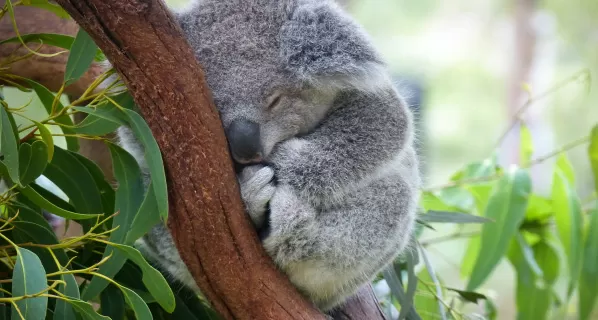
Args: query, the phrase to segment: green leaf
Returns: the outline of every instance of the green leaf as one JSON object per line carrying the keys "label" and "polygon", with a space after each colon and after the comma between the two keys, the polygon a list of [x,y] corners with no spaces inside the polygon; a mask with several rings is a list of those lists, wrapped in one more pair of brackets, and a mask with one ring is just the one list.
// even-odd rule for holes
{"label": "green leaf", "polygon": [[[126,234],[130,227],[132,222],[140,207],[143,200],[144,190],[139,166],[136,161],[131,155],[121,148],[113,144],[109,144],[113,162],[114,175],[119,185],[116,193],[115,210],[120,213],[113,218],[113,227],[119,227],[111,233],[109,242],[123,244],[126,238]],[[112,279],[122,267],[126,261],[126,255],[121,251],[115,251],[111,248],[107,248],[104,254],[104,258],[114,252],[112,257],[98,269],[100,273]],[[105,279],[94,277],[83,293],[83,300],[88,300],[98,296],[108,283]]]}
{"label": "green leaf", "polygon": [[577,195],[569,175],[566,172],[568,168],[557,165],[554,172],[552,191],[552,196],[554,212],[558,234],[566,253],[570,276],[568,296],[572,294],[581,270],[583,231],[583,220],[580,200]]}
{"label": "green leaf", "polygon": [[446,290],[456,292],[463,300],[477,305],[480,300],[490,300],[486,296],[480,293],[471,291],[465,291],[446,287]]}
{"label": "green leaf", "polygon": [[583,251],[583,261],[581,274],[579,284],[579,309],[580,319],[589,319],[590,316],[595,305],[598,294],[598,213],[598,209],[594,209],[591,213],[590,221],[586,239]]}
{"label": "green leaf", "polygon": [[[74,276],[71,274],[63,274],[60,279],[66,283],[66,285],[61,283],[58,287],[58,291],[74,300],[79,300],[80,297],[79,292],[79,288],[76,281]],[[54,320],[76,320],[75,312],[72,305],[68,301],[61,299],[57,299],[55,308],[54,309]]]}
{"label": "green leaf", "polygon": [[568,182],[571,186],[575,186],[575,173],[572,165],[567,157],[565,153],[561,153],[557,158],[556,163],[556,168],[560,170],[564,175]]}
{"label": "green leaf", "polygon": [[47,165],[48,161],[48,149],[46,145],[43,141],[37,140],[31,144],[25,143],[21,143],[19,150],[19,158],[20,182],[22,186],[25,186],[36,180],[43,172]]}
{"label": "green leaf", "polygon": [[534,276],[543,277],[543,272],[536,260],[534,256],[534,252],[525,239],[519,232],[515,237],[515,241],[516,241],[522,256],[523,256],[524,262],[526,262],[530,271],[532,272]]}
{"label": "green leaf", "polygon": [[[29,34],[21,35],[21,38],[25,43],[34,42],[46,45],[58,47],[63,49],[70,50],[75,38],[71,36],[62,34],[44,33],[33,33]],[[0,41],[0,45],[7,43],[22,43],[18,36],[10,38]],[[103,53],[98,49],[95,55],[95,60],[100,61],[105,60]]]}
{"label": "green leaf", "polygon": [[67,61],[64,79],[65,83],[71,83],[79,79],[89,68],[94,60],[98,47],[92,39],[83,28],[80,28],[70,49],[70,53]]}
{"label": "green leaf", "polygon": [[96,312],[91,304],[80,300],[69,299],[65,300],[70,304],[80,317],[85,320],[111,320],[111,318],[100,315]]}
{"label": "green leaf", "polygon": [[481,239],[481,244],[477,260],[475,264],[466,291],[473,291],[481,285],[494,269],[497,264],[507,251],[510,241],[515,235],[524,218],[526,210],[528,198],[531,191],[531,183],[529,175],[527,171],[520,169],[514,169],[504,175],[499,181],[490,197],[485,215],[487,218],[495,220],[495,222],[484,224],[482,228]]}
{"label": "green leaf", "polygon": [[533,145],[533,141],[531,133],[529,129],[526,125],[522,124],[520,127],[520,162],[521,166],[527,166],[531,162],[534,150]]}
{"label": "green leaf", "polygon": [[2,161],[6,167],[10,178],[14,183],[20,183],[19,168],[19,158],[17,144],[18,135],[15,135],[16,128],[14,128],[9,118],[7,111],[4,107],[0,106],[0,154],[4,157]]}
{"label": "green leaf", "polygon": [[596,193],[598,190],[598,125],[593,128],[591,134],[591,138],[588,152],[593,173]]}
{"label": "green leaf", "polygon": [[142,280],[145,286],[154,298],[161,306],[165,310],[170,313],[175,309],[175,302],[174,295],[169,285],[160,272],[151,266],[144,258],[138,250],[132,247],[113,243],[111,246],[117,249],[125,254],[126,258],[132,260],[141,270],[143,275]]}
{"label": "green leaf", "polygon": [[147,305],[139,295],[133,291],[125,287],[120,287],[123,293],[128,304],[134,312],[137,319],[152,319],[152,315]]}
{"label": "green leaf", "polygon": [[431,279],[435,286],[436,291],[435,294],[437,301],[438,305],[438,309],[441,319],[446,320],[446,312],[445,307],[442,300],[443,299],[443,287],[440,281],[436,275],[434,268],[430,262],[424,247],[418,243],[421,252],[421,256],[425,266],[430,279]]}
{"label": "green leaf", "polygon": [[[30,34],[21,35],[21,39],[26,43],[33,42],[57,47],[69,50],[75,37],[61,34],[45,33],[34,33]],[[0,41],[0,45],[8,43],[22,43],[17,36]]]}
{"label": "green leaf", "polygon": [[[55,115],[65,108],[64,107],[58,98],[44,86],[30,79],[26,79],[26,81],[36,93],[49,115]],[[60,127],[64,134],[73,135],[76,133],[70,128],[74,125],[70,116],[66,114],[62,114],[62,115],[53,119],[53,121],[61,125]],[[68,150],[75,151],[79,151],[79,145],[78,138],[71,136],[66,136],[65,138]],[[57,103],[54,105],[55,98]]]}
{"label": "green leaf", "polygon": [[96,136],[100,136],[108,134],[114,132],[120,125],[120,124],[110,121],[104,119],[93,115],[88,115],[85,119],[78,124],[76,126],[73,130],[78,134],[82,134]]}
{"label": "green leaf", "polygon": [[420,204],[424,211],[445,211],[452,212],[459,211],[459,209],[443,202],[438,196],[431,192],[422,192],[420,199]]}
{"label": "green leaf", "polygon": [[25,5],[31,6],[43,9],[47,11],[49,11],[61,18],[65,18],[65,19],[70,17],[68,13],[60,6],[56,4],[50,2],[46,0],[24,0],[21,2]]}
{"label": "green leaf", "polygon": [[57,147],[53,159],[46,168],[44,175],[55,184],[66,194],[70,201],[79,213],[92,214],[99,214],[104,213],[100,192],[95,180],[85,165],[80,162],[74,153]]}
{"label": "green leaf", "polygon": [[48,128],[44,125],[36,121],[33,121],[35,125],[36,125],[38,129],[42,139],[45,143],[47,148],[47,154],[48,162],[52,161],[53,156],[54,152],[54,141],[52,135],[52,134]]}
{"label": "green leaf", "polygon": [[[89,116],[92,116],[95,118],[99,118],[110,121],[116,123],[120,125],[127,125],[127,119],[123,112],[119,109],[112,103],[107,104],[98,106],[93,108],[87,107],[74,107],[75,111],[87,113],[89,118]],[[117,98],[113,99],[116,100]]]}
{"label": "green leaf", "polygon": [[[413,302],[409,302],[404,290],[403,286],[395,270],[391,265],[382,272],[385,279],[390,288],[393,295],[399,302],[400,306],[409,305],[413,306]],[[417,312],[416,312],[415,308],[411,307],[410,311],[407,315],[407,319],[412,320],[421,320],[421,318]]]}
{"label": "green leaf", "polygon": [[66,219],[79,220],[97,218],[99,214],[82,214],[64,209],[56,205],[45,198],[32,188],[33,187],[27,186],[29,187],[20,188],[19,191],[29,199],[33,203],[49,212]]}
{"label": "green leaf", "polygon": [[101,313],[111,319],[124,319],[125,313],[125,304],[124,295],[121,293],[123,292],[113,285],[109,285],[100,295],[101,301]]}
{"label": "green leaf", "polygon": [[125,244],[131,244],[144,235],[153,227],[157,224],[161,222],[155,197],[153,186],[150,181],[150,184],[140,208],[135,216],[130,229],[126,235]]}
{"label": "green leaf", "polygon": [[128,117],[131,129],[144,147],[145,152],[144,156],[150,172],[152,185],[153,185],[158,211],[163,220],[166,220],[168,215],[168,197],[166,180],[163,161],[162,160],[160,149],[149,128],[141,116],[132,110],[124,110]]}
{"label": "green leaf", "polygon": [[460,211],[469,213],[473,210],[474,206],[474,201],[473,197],[470,192],[466,189],[462,187],[450,187],[441,190],[437,195],[440,200],[444,203],[451,207],[456,208]]}
{"label": "green leaf", "polygon": [[71,153],[79,162],[85,166],[93,178],[95,183],[99,190],[101,195],[102,203],[104,213],[110,214],[114,213],[115,192],[111,184],[106,181],[106,177],[103,172],[96,163],[89,159],[77,153]]}
{"label": "green leaf", "polygon": [[406,319],[410,313],[415,313],[414,306],[414,300],[416,292],[418,281],[417,277],[415,273],[415,265],[417,264],[418,256],[417,258],[418,252],[417,250],[412,250],[405,254],[407,268],[408,280],[407,290],[406,294],[404,304],[401,304],[401,308],[399,316],[399,320]]}
{"label": "green leaf", "polygon": [[[13,297],[17,297],[38,294],[46,291],[48,287],[45,270],[38,256],[26,249],[15,247],[17,250],[17,258],[12,279],[12,291]],[[17,301],[16,304],[24,318],[28,320],[45,320],[48,299],[47,297],[39,296],[40,297],[28,298]],[[19,314],[15,311],[13,305],[13,310],[11,319],[16,320],[21,320]]]}
{"label": "green leaf", "polygon": [[553,207],[550,199],[539,196],[535,194],[531,194],[529,199],[529,203],[526,214],[526,220],[541,220],[546,219],[552,217],[553,213]]}
{"label": "green leaf", "polygon": [[[546,319],[552,305],[554,297],[552,288],[547,281],[543,284],[539,283],[540,278],[532,271],[523,251],[523,247],[517,241],[513,241],[508,255],[509,259],[517,271],[517,281],[516,298],[518,314],[518,319]],[[534,248],[534,259],[538,262],[533,263],[547,268],[542,270],[542,274],[552,276],[555,263],[558,267],[558,255],[553,251],[548,251],[552,247],[538,243]],[[535,249],[538,249],[537,253]]]}
{"label": "green leaf", "polygon": [[418,217],[421,221],[429,223],[446,223],[465,224],[469,224],[473,223],[477,224],[481,224],[489,222],[493,222],[490,219],[483,217],[468,214],[464,213],[454,212],[447,212],[429,211],[424,214],[419,215]]}

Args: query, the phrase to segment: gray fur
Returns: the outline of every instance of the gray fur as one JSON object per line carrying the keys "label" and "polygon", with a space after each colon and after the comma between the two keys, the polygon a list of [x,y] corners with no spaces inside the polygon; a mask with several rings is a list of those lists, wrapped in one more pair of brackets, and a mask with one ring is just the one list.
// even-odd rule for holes
{"label": "gray fur", "polygon": [[[413,132],[411,114],[389,80],[383,63],[363,30],[330,0],[205,0],[175,15],[203,68],[225,128],[238,119],[250,120],[260,125],[260,142],[265,163],[247,166],[239,175],[241,193],[248,212],[257,228],[269,225],[270,231],[263,241],[265,249],[282,271],[286,273],[294,285],[325,312],[339,305],[404,250],[411,236],[420,181],[417,161],[413,147]],[[180,258],[166,229],[160,225],[138,242],[139,248],[173,277],[196,290],[196,286]],[[129,130],[121,127],[119,134],[123,146],[134,154],[143,167],[143,151],[132,138]]]}

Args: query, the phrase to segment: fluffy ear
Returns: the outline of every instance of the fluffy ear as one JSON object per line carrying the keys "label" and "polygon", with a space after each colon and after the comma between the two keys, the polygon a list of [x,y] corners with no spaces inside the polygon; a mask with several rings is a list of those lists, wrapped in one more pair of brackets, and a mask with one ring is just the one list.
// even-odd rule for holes
{"label": "fluffy ear", "polygon": [[293,74],[297,75],[300,79],[318,86],[349,87],[370,91],[382,87],[387,87],[390,81],[387,75],[383,61],[375,50],[364,30],[331,1],[308,1],[299,1],[289,12],[288,19],[283,25],[280,36],[281,54],[283,61]]}

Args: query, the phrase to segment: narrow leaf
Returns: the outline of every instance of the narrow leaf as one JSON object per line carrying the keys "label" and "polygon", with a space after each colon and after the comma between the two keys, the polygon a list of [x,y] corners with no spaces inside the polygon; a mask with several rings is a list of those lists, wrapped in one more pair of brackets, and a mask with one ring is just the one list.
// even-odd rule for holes
{"label": "narrow leaf", "polygon": [[54,152],[54,141],[52,135],[52,134],[48,128],[44,125],[38,122],[34,121],[33,121],[35,125],[36,125],[38,129],[42,139],[45,143],[47,147],[47,154],[48,162],[52,161],[53,156]]}
{"label": "narrow leaf", "polygon": [[[60,101],[52,92],[42,85],[32,80],[26,79],[27,82],[36,93],[49,115],[54,115],[61,111],[64,107]],[[64,134],[73,135],[76,133],[70,128],[74,125],[72,120],[69,115],[65,114],[53,119],[53,121],[63,126],[60,127]],[[77,138],[73,136],[66,136],[65,138],[68,150],[75,151],[79,151],[79,143]],[[55,104],[55,99],[57,99]]]}
{"label": "narrow leaf", "polygon": [[128,304],[134,312],[137,319],[152,319],[152,315],[147,305],[139,295],[133,291],[125,287],[120,287],[123,293]]}
{"label": "narrow leaf", "polygon": [[158,303],[168,312],[171,313],[175,307],[175,302],[174,295],[170,287],[160,272],[154,268],[148,263],[137,249],[129,246],[116,244],[109,244],[113,247],[125,254],[126,258],[134,262],[141,270],[143,275],[142,279],[145,286]]}
{"label": "narrow leaf", "polygon": [[423,261],[427,271],[434,284],[436,288],[436,296],[438,300],[438,308],[440,315],[441,319],[447,320],[445,307],[442,300],[443,296],[442,286],[431,263],[430,262],[426,252],[425,253],[425,248],[418,243]]}
{"label": "narrow leaf", "polygon": [[99,214],[82,214],[66,210],[56,205],[45,198],[38,193],[32,188],[30,186],[18,189],[32,202],[51,213],[66,219],[79,220],[97,218]]}
{"label": "narrow leaf", "polygon": [[48,151],[46,144],[42,141],[36,140],[32,144],[26,143],[21,143],[19,150],[20,185],[25,186],[29,184],[39,177],[43,172],[47,165]]}
{"label": "narrow leaf", "polygon": [[584,245],[582,270],[579,285],[579,301],[580,319],[589,319],[590,316],[595,308],[596,300],[598,296],[598,209],[592,211],[587,235],[588,235]]}
{"label": "narrow leaf", "polygon": [[109,317],[111,319],[124,319],[125,313],[125,299],[122,291],[113,285],[109,285],[100,295],[101,301],[101,311],[102,315]]}
{"label": "narrow leaf", "polygon": [[[126,235],[137,212],[140,207],[143,200],[144,190],[139,166],[136,161],[131,155],[121,148],[113,144],[109,144],[113,162],[114,175],[119,184],[116,194],[115,205],[115,209],[118,213],[113,220],[113,227],[119,227],[111,233],[109,241],[113,243],[124,243]],[[121,251],[115,251],[109,247],[104,254],[104,258],[114,252],[112,257],[99,268],[99,272],[108,277],[113,278],[123,266],[127,259],[125,254]],[[83,294],[83,300],[88,300],[98,296],[108,284],[106,280],[98,277],[94,277],[86,288]]]}
{"label": "narrow leaf", "polygon": [[[23,297],[21,296],[40,294],[48,288],[45,270],[39,258],[35,254],[28,250],[23,248],[17,248],[17,258],[12,279],[12,291],[13,297]],[[41,320],[45,319],[48,300],[47,297],[40,296],[32,298],[28,298],[17,301],[16,305],[25,319],[30,320]],[[11,317],[14,320],[22,320],[14,308]]]}
{"label": "narrow leaf", "polygon": [[73,82],[77,80],[87,71],[94,59],[98,48],[92,38],[81,28],[78,32],[72,45],[69,56],[67,61],[64,79],[65,83]]}
{"label": "narrow leaf", "polygon": [[480,251],[477,260],[475,264],[466,291],[473,291],[483,283],[494,269],[497,264],[507,251],[510,241],[515,235],[524,218],[526,210],[528,198],[531,191],[531,183],[529,175],[527,171],[515,168],[503,176],[496,186],[489,200],[485,216],[496,222],[484,224],[482,228]]}
{"label": "narrow leaf", "polygon": [[583,220],[580,200],[579,199],[569,177],[565,173],[558,165],[554,173],[552,191],[552,195],[555,218],[559,237],[565,250],[570,273],[568,296],[572,294],[581,270],[583,233],[582,235]]}
{"label": "narrow leaf", "polygon": [[[66,285],[61,283],[58,287],[58,291],[74,300],[79,300],[79,288],[76,281],[74,276],[71,274],[63,274],[60,279],[66,283]],[[62,299],[58,299],[55,306],[54,311],[54,320],[75,320],[77,319],[72,305],[67,301]]]}
{"label": "narrow leaf", "polygon": [[421,221],[429,223],[444,223],[467,224],[472,224],[470,223],[480,224],[484,223],[491,222],[491,220],[487,218],[464,213],[454,212],[445,212],[433,211],[429,211],[424,214],[417,216]]}
{"label": "narrow leaf", "polygon": [[2,161],[6,167],[10,178],[14,183],[20,183],[19,164],[17,142],[17,137],[14,133],[16,129],[13,126],[10,120],[6,109],[0,106],[0,154],[4,157]]}
{"label": "narrow leaf", "polygon": [[593,128],[591,135],[591,139],[588,152],[594,178],[595,189],[598,194],[598,125]]}
{"label": "narrow leaf", "polygon": [[166,220],[168,215],[168,197],[164,166],[159,147],[150,130],[146,123],[140,115],[131,110],[125,110],[132,130],[143,146],[145,151],[145,159],[149,169],[151,177],[151,181],[154,189],[158,211],[163,220]]}

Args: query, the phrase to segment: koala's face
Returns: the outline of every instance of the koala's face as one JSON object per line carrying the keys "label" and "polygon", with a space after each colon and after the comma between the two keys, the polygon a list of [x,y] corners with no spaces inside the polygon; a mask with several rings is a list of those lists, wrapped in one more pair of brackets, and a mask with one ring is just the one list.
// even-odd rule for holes
{"label": "koala's face", "polygon": [[311,79],[318,77],[341,82],[344,74],[355,77],[368,72],[361,66],[375,57],[363,43],[362,34],[327,3],[320,5],[320,1],[302,0],[277,0],[229,1],[201,0],[199,6],[188,14],[179,16],[179,21],[204,70],[217,108],[220,113],[234,159],[240,163],[251,163],[266,160],[277,143],[309,131],[319,123],[330,109],[337,91],[319,81],[317,85]]}

